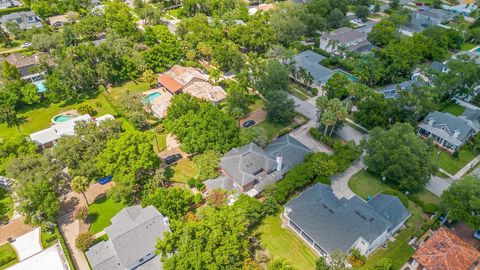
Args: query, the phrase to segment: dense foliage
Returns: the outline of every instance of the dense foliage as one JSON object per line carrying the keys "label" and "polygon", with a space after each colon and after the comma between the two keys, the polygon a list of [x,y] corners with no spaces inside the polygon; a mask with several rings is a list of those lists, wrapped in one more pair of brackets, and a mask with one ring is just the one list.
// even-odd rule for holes
{"label": "dense foliage", "polygon": [[442,195],[442,201],[448,210],[448,217],[455,220],[461,220],[467,222],[472,228],[476,228],[480,227],[480,217],[479,213],[480,209],[480,188],[478,184],[479,179],[473,176],[469,176],[454,182]]}

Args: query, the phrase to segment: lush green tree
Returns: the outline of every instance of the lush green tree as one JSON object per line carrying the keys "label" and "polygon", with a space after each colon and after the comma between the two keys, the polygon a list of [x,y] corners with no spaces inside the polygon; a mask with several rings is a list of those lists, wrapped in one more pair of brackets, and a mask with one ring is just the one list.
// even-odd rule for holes
{"label": "lush green tree", "polygon": [[382,20],[374,25],[371,32],[368,33],[368,40],[374,44],[378,46],[384,46],[392,42],[397,42],[400,38],[400,34],[396,26],[392,21],[388,20]]}
{"label": "lush green tree", "polygon": [[443,203],[448,210],[448,217],[455,220],[461,220],[466,222],[474,228],[480,227],[480,188],[478,184],[479,178],[472,176],[467,176],[460,180],[455,182],[445,191],[443,193],[441,198]]}
{"label": "lush green tree", "polygon": [[326,18],[327,18],[328,26],[331,28],[339,28],[343,26],[345,22],[345,16],[342,10],[335,8],[328,14]]}
{"label": "lush green tree", "polygon": [[116,184],[114,187],[117,196],[128,201],[135,201],[139,198],[146,175],[150,175],[159,164],[159,160],[154,151],[151,142],[153,138],[153,134],[136,131],[127,131],[115,139],[108,141],[104,150],[97,158],[97,165],[100,170],[104,172],[104,175],[112,175]]}
{"label": "lush green tree", "polygon": [[104,16],[99,16],[92,14],[88,14],[79,21],[72,26],[73,30],[79,40],[88,40],[92,41],[96,39],[101,33],[105,32],[107,26]]}
{"label": "lush green tree", "polygon": [[70,183],[72,190],[78,193],[82,193],[82,194],[84,197],[85,201],[87,204],[88,206],[88,200],[85,194],[85,193],[90,185],[91,181],[87,178],[83,176],[75,176]]}
{"label": "lush green tree", "polygon": [[244,261],[251,256],[250,251],[250,239],[252,234],[252,230],[248,228],[249,222],[244,212],[235,208],[225,206],[219,208],[205,207],[197,214],[195,218],[182,223],[172,222],[171,224],[172,232],[165,232],[163,239],[158,240],[157,246],[157,252],[162,255],[162,259],[164,269],[233,269],[242,268]]}
{"label": "lush green tree", "polygon": [[115,33],[123,37],[134,37],[138,36],[139,32],[135,23],[133,15],[130,11],[130,8],[123,2],[119,0],[116,0],[105,3],[105,8],[104,12],[105,16],[105,20],[107,27],[111,29]]}
{"label": "lush green tree", "polygon": [[457,94],[470,94],[480,83],[478,79],[480,75],[480,65],[475,64],[474,60],[466,57],[458,57],[458,60],[449,61],[447,65],[449,69],[447,73],[443,73],[439,74],[435,77],[435,84],[439,92],[449,97],[453,97]]}
{"label": "lush green tree", "polygon": [[46,155],[29,155],[16,158],[11,161],[6,169],[6,174],[9,178],[14,179],[14,189],[19,201],[17,209],[25,215],[27,223],[38,225],[41,224],[54,224],[58,215],[60,210],[59,189],[62,183],[61,173],[61,169],[55,161]]}
{"label": "lush green tree", "polygon": [[423,187],[429,180],[431,174],[435,172],[436,168],[431,159],[432,145],[428,142],[421,139],[417,136],[412,126],[408,124],[397,123],[388,130],[379,128],[375,128],[371,131],[369,139],[366,145],[366,152],[365,163],[369,170],[381,176],[386,182],[396,186],[403,190],[417,190]]}
{"label": "lush green tree", "polygon": [[324,153],[315,153],[311,158],[311,162],[313,162],[313,164],[315,171],[317,175],[325,176],[329,177],[339,172],[339,167],[335,161],[335,160],[331,158],[331,157]]}
{"label": "lush green tree", "polygon": [[40,101],[40,96],[39,96],[37,87],[33,84],[29,83],[29,84],[24,85],[20,90],[22,98],[22,102],[27,103],[25,104],[31,105]]}
{"label": "lush green tree", "polygon": [[275,35],[277,42],[287,45],[296,40],[307,31],[306,26],[303,21],[304,14],[302,4],[291,1],[287,2],[279,3],[276,7],[271,13],[270,19],[270,23]]}
{"label": "lush green tree", "polygon": [[152,31],[154,31],[157,38],[157,43],[143,53],[143,57],[147,67],[155,72],[163,72],[175,64],[181,59],[183,55],[179,45],[174,35],[167,31],[166,32],[160,28],[156,28]]}
{"label": "lush green tree", "polygon": [[80,250],[84,252],[86,251],[94,244],[95,240],[94,234],[91,232],[87,231],[78,235],[76,239],[75,240],[75,246]]}
{"label": "lush green tree", "polygon": [[3,61],[1,66],[2,74],[2,78],[8,80],[19,80],[20,78],[20,73],[16,66],[11,64],[7,61]]}
{"label": "lush green tree", "polygon": [[194,203],[194,198],[193,194],[190,190],[176,187],[170,188],[157,188],[153,193],[149,194],[142,200],[142,204],[146,206],[151,205],[155,206],[163,215],[171,219],[182,220],[185,214],[189,211],[191,207]]}
{"label": "lush green tree", "polygon": [[274,259],[268,263],[268,269],[271,270],[296,270],[296,268],[295,268],[287,261],[279,259]]}
{"label": "lush green tree", "polygon": [[207,150],[202,154],[194,157],[194,161],[197,165],[199,170],[198,177],[201,180],[211,179],[217,177],[219,174],[219,165],[221,154],[214,150]]}
{"label": "lush green tree", "polygon": [[21,135],[13,136],[0,140],[0,175],[5,175],[5,169],[11,161],[15,158],[19,156],[26,155],[32,155],[36,153],[37,147],[36,145],[25,137]]}
{"label": "lush green tree", "polygon": [[256,126],[252,126],[254,127],[245,128],[241,129],[240,136],[240,140],[242,145],[252,142],[256,144],[261,147],[265,147],[268,143],[268,133],[264,128]]}
{"label": "lush green tree", "polygon": [[348,96],[347,87],[351,82],[344,74],[338,73],[334,73],[332,77],[328,80],[324,87],[325,90],[328,98],[331,99],[335,98],[339,99],[343,99],[347,97]]}
{"label": "lush green tree", "polygon": [[400,0],[392,0],[390,3],[390,8],[396,10],[399,8],[400,4]]}
{"label": "lush green tree", "polygon": [[223,154],[239,144],[239,129],[235,120],[231,117],[227,115],[209,102],[192,97],[187,94],[183,94],[174,96],[168,110],[168,113],[164,120],[164,127],[171,132],[175,134],[181,143],[181,147],[184,151],[192,153],[202,153],[207,150],[215,150]]}
{"label": "lush green tree", "polygon": [[363,21],[366,21],[368,16],[370,13],[369,7],[361,5],[363,6],[358,6],[355,12],[355,15]]}
{"label": "lush green tree", "polygon": [[239,50],[238,45],[229,40],[224,39],[217,44],[213,49],[212,57],[219,65],[221,70],[226,71],[239,71],[243,63],[242,55]]}

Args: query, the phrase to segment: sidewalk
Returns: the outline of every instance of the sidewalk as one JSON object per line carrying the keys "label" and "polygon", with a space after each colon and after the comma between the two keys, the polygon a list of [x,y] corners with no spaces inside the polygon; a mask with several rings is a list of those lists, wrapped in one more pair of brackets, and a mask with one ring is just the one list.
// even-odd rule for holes
{"label": "sidewalk", "polygon": [[478,155],[472,160],[468,163],[454,175],[450,177],[454,180],[457,180],[461,178],[480,161],[480,155]]}

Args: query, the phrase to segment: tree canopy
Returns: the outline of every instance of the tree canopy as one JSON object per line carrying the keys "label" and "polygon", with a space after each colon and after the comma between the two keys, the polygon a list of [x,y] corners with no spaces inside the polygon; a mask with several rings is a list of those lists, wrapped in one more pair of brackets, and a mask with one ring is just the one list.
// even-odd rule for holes
{"label": "tree canopy", "polygon": [[456,220],[461,220],[467,222],[472,228],[476,228],[480,227],[480,192],[479,179],[474,176],[467,176],[460,180],[455,182],[445,191],[443,193],[441,198],[443,203],[448,210],[448,217]]}

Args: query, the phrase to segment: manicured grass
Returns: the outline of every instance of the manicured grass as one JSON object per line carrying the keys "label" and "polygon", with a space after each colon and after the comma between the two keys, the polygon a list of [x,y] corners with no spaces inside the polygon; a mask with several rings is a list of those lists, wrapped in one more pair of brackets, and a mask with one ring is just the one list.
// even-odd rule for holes
{"label": "manicured grass", "polygon": [[469,43],[465,43],[461,46],[461,50],[464,51],[468,51],[478,46],[478,44]]}
{"label": "manicured grass", "polygon": [[0,221],[7,221],[13,216],[14,206],[13,200],[11,194],[6,190],[2,188],[0,188]]}
{"label": "manicured grass", "polygon": [[154,150],[157,154],[166,148],[166,140],[167,134],[160,134],[156,133],[155,136],[156,137],[152,140],[152,144],[154,148]]}
{"label": "manicured grass", "polygon": [[56,235],[55,234],[54,230],[50,230],[44,227],[42,227],[41,230],[41,239],[42,247],[45,249],[51,246],[56,243],[57,239],[58,240]]}
{"label": "manicured grass", "polygon": [[264,107],[264,102],[261,98],[257,98],[253,103],[249,104],[248,108],[250,112]]}
{"label": "manicured grass", "polygon": [[107,234],[105,234],[95,239],[94,244],[95,244],[99,243],[103,241],[107,241],[109,238]]}
{"label": "manicured grass", "polygon": [[198,173],[198,169],[196,164],[194,163],[192,159],[188,158],[184,158],[174,165],[169,167],[166,171],[167,178],[174,182],[183,183],[187,184],[186,183],[190,178],[194,178],[196,177]]}
{"label": "manicured grass", "polygon": [[317,257],[315,253],[301,240],[291,231],[281,227],[281,220],[279,215],[268,216],[262,225],[258,230],[260,234],[260,242],[262,246],[268,250],[273,259],[283,259],[291,263],[294,268],[304,270],[315,269],[315,262]]}
{"label": "manicured grass", "polygon": [[453,175],[459,171],[462,168],[469,162],[479,154],[479,153],[472,151],[465,146],[459,151],[459,155],[458,159],[454,159],[450,153],[441,150],[435,151],[433,151],[432,156],[432,160],[435,162],[437,158],[438,151],[440,151],[440,155],[438,159],[437,166],[442,169]]}
{"label": "manicured grass", "polygon": [[115,202],[111,197],[105,196],[96,200],[93,204],[89,206],[88,213],[88,218],[91,224],[89,231],[93,233],[98,233],[111,224],[110,220],[114,216],[122,209],[126,206],[121,202]]}
{"label": "manicured grass", "polygon": [[[290,131],[299,126],[299,124],[295,121],[293,121],[289,124],[282,124],[274,123],[270,121],[268,119],[256,125],[257,127],[261,127],[265,129],[267,132],[269,141],[271,141],[280,136]],[[305,120],[303,117],[301,119]]]}
{"label": "manicured grass", "polygon": [[464,107],[459,105],[455,103],[452,103],[450,104],[442,110],[442,112],[446,112],[456,116],[460,116],[465,110],[465,108]]}
{"label": "manicured grass", "polygon": [[370,196],[375,196],[376,194],[392,189],[387,185],[380,181],[374,176],[370,173],[362,170],[351,177],[348,183],[348,185],[352,191],[353,191],[360,197],[366,200]]}
{"label": "manicured grass", "polygon": [[17,262],[18,262],[18,258],[16,253],[12,246],[8,243],[4,244],[5,245],[0,246],[0,269],[4,269],[12,265]]}
{"label": "manicured grass", "polygon": [[183,7],[182,7],[175,9],[171,9],[167,11],[167,13],[176,18],[179,19],[182,17],[181,14],[180,14],[183,9]]}
{"label": "manicured grass", "polygon": [[123,93],[127,91],[138,92],[146,91],[151,87],[146,83],[137,83],[130,81],[121,86],[111,88],[110,93],[106,91],[101,93],[97,97],[89,99],[73,104],[58,103],[50,104],[39,104],[28,110],[19,113],[19,117],[24,118],[24,122],[20,124],[19,128],[13,127],[8,127],[4,124],[0,124],[0,138],[5,138],[19,134],[26,135],[47,128],[51,125],[51,118],[59,113],[77,108],[81,104],[86,103],[91,105],[96,112],[95,117],[107,114],[115,115],[118,113],[115,108],[113,102]]}
{"label": "manicured grass", "polygon": [[294,83],[289,83],[288,91],[293,95],[302,100],[306,100],[312,97],[304,88]]}

